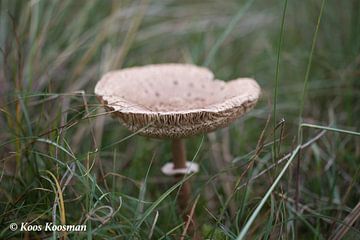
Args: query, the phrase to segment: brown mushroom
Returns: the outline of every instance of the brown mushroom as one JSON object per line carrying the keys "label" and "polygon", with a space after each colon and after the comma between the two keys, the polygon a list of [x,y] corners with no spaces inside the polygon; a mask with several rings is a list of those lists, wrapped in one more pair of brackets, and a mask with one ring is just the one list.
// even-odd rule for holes
{"label": "brown mushroom", "polygon": [[[260,94],[260,88],[254,79],[241,78],[227,82],[215,80],[212,72],[205,68],[187,64],[160,64],[135,67],[110,72],[104,75],[95,87],[95,93],[103,105],[122,121],[125,126],[130,130],[149,137],[164,138],[172,139],[173,164],[163,166],[163,172],[169,175],[174,175],[179,180],[183,174],[193,171],[197,171],[197,165],[186,162],[185,146],[182,139],[190,136],[213,131],[221,127],[225,127],[251,109],[256,103]],[[183,183],[179,196],[179,205],[186,222],[188,216],[186,210],[191,192],[189,181]]]}

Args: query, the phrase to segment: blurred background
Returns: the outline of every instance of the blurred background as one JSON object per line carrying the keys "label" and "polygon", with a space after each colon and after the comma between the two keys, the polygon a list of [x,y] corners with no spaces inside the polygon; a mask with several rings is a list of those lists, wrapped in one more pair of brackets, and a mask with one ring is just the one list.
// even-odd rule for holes
{"label": "blurred background", "polygon": [[[239,77],[251,77],[257,80],[262,89],[262,97],[254,109],[229,127],[208,135],[193,137],[187,141],[188,157],[199,163],[201,171],[190,179],[193,185],[192,202],[199,196],[195,212],[199,226],[197,230],[206,239],[237,239],[254,210],[283,168],[294,148],[304,143],[301,153],[293,161],[247,231],[246,239],[360,239],[360,137],[360,2],[356,0],[252,1],[195,1],[154,0],[132,1],[108,0],[50,1],[0,0],[0,239],[37,239],[49,237],[56,238],[61,233],[9,231],[9,224],[15,222],[87,224],[87,232],[69,233],[63,237],[71,239],[179,239],[184,226],[176,206],[177,190],[167,191],[175,182],[161,173],[160,167],[171,158],[170,141],[149,139],[131,133],[105,112],[94,96],[94,86],[104,73],[111,70],[140,65],[171,62],[196,64],[209,67],[218,79],[229,80]],[[299,128],[301,122],[319,126],[331,127],[331,132],[313,127]],[[192,239],[188,233],[184,239]]]}

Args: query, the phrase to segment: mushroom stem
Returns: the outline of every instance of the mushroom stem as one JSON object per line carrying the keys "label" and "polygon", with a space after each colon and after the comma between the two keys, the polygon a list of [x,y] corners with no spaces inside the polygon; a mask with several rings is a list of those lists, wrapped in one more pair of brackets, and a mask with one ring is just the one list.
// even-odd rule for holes
{"label": "mushroom stem", "polygon": [[[182,169],[186,168],[186,154],[185,145],[182,139],[176,139],[172,140],[172,149],[173,157],[174,169]],[[185,181],[182,185],[179,193],[178,200],[179,207],[181,212],[182,212],[184,221],[188,221],[187,217],[188,211],[186,211],[190,197],[191,193],[191,187],[189,181]],[[180,174],[176,174],[175,177],[177,181],[181,181],[184,175]]]}
{"label": "mushroom stem", "polygon": [[184,143],[182,139],[173,139],[172,142],[172,148],[174,167],[175,169],[184,168],[186,168],[186,152]]}
{"label": "mushroom stem", "polygon": [[[190,216],[189,202],[191,195],[191,186],[189,181],[185,181],[182,185],[179,194],[178,199],[178,203],[184,222],[190,221],[189,232],[190,234],[194,232],[195,226],[195,219],[193,215],[192,219],[188,219]],[[186,168],[186,151],[184,141],[181,139],[173,139],[172,142],[172,151],[173,157],[174,169],[179,169],[179,168],[183,169]],[[177,181],[181,181],[183,178],[183,174],[176,174],[175,177]]]}

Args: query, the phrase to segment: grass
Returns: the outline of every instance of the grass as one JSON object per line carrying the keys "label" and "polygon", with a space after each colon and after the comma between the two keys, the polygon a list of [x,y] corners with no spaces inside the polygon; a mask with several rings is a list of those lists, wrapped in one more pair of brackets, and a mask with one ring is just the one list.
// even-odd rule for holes
{"label": "grass", "polygon": [[[200,164],[200,173],[185,177],[193,183],[192,203],[200,226],[198,230],[205,239],[360,239],[359,222],[360,170],[360,97],[360,4],[356,1],[225,1],[49,1],[0,0],[0,174],[0,239],[37,239],[41,238],[96,239],[179,239],[186,228],[176,207],[177,192],[182,182],[177,183],[161,174],[160,167],[171,158],[170,143],[162,140],[148,139],[129,132],[103,110],[93,94],[94,87],[101,75],[110,70],[144,64],[168,62],[185,62],[209,66],[218,78],[228,80],[238,77],[254,77],[262,87],[262,97],[254,110],[227,128],[208,135],[193,137],[187,141],[188,158]],[[50,222],[61,224],[86,224],[87,232],[30,232],[10,231],[9,226],[15,222],[19,225],[23,222],[40,225]]]}

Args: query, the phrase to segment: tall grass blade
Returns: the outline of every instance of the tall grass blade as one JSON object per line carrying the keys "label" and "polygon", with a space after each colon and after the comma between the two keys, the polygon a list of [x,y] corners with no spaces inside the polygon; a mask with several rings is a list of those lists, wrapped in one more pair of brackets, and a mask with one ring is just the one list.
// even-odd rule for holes
{"label": "tall grass blade", "polygon": [[236,239],[237,240],[241,240],[245,237],[251,226],[254,221],[269,197],[275,188],[286,171],[290,165],[301,148],[299,144],[292,153],[291,157],[289,159],[277,177],[274,182],[264,196],[257,207],[252,214],[244,226],[240,233]]}

